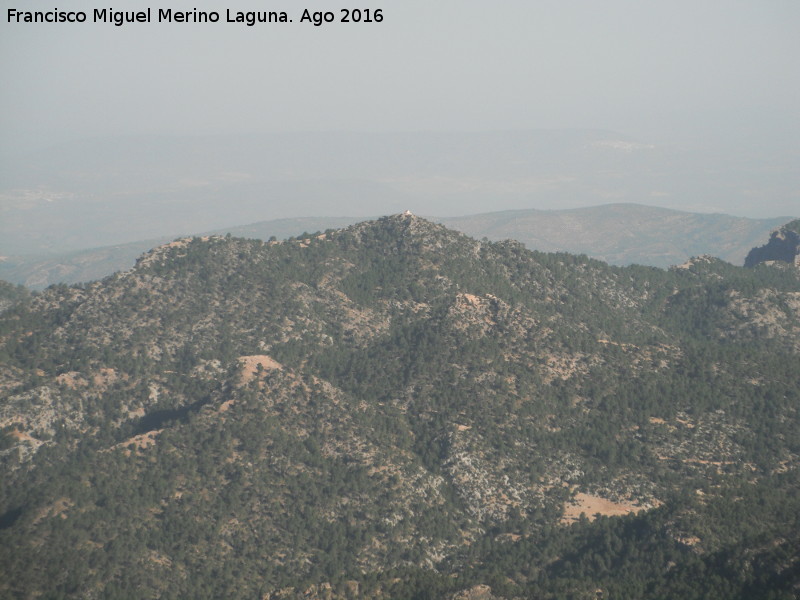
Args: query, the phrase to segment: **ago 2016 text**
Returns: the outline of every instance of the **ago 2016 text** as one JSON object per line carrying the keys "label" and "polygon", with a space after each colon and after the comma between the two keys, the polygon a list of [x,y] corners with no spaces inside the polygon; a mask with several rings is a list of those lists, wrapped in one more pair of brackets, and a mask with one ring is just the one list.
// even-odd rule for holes
{"label": "ago 2016 text", "polygon": [[337,21],[343,23],[379,23],[383,21],[384,17],[382,9],[341,9],[338,16],[332,11],[319,11],[313,12],[305,9],[300,20],[301,23],[311,23],[315,26],[319,26]]}

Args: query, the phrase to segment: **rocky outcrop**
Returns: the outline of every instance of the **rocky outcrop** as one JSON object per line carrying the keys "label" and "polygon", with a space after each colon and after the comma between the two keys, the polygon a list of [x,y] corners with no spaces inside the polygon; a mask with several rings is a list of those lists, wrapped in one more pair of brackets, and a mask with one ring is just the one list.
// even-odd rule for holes
{"label": "rocky outcrop", "polygon": [[450,595],[450,600],[499,600],[498,597],[492,594],[492,589],[487,585],[477,585],[459,592],[451,596]]}
{"label": "rocky outcrop", "polygon": [[745,260],[745,267],[753,267],[761,263],[773,261],[785,262],[800,267],[800,219],[789,223],[772,233],[770,240],[766,245],[752,249]]}

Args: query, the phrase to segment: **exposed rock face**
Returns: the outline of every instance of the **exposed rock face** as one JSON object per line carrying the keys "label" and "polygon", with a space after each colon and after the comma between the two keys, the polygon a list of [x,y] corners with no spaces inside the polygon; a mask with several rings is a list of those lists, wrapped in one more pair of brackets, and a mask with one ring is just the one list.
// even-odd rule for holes
{"label": "exposed rock face", "polygon": [[492,594],[491,588],[487,585],[476,585],[469,589],[459,592],[451,597],[454,600],[495,600],[498,598]]}
{"label": "exposed rock face", "polygon": [[752,249],[745,260],[745,267],[753,267],[761,263],[771,261],[780,261],[800,266],[800,219],[789,223],[772,233],[770,240],[766,245]]}

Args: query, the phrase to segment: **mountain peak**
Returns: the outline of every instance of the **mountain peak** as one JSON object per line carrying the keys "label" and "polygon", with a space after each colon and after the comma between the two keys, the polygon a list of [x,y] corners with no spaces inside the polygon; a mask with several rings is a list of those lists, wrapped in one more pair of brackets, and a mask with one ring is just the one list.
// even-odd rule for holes
{"label": "mountain peak", "polygon": [[360,222],[345,229],[341,233],[354,234],[362,243],[371,241],[380,244],[390,243],[388,247],[400,249],[439,249],[461,240],[462,242],[467,240],[471,243],[479,243],[463,234],[419,216],[415,215],[409,211],[381,217],[373,221]]}

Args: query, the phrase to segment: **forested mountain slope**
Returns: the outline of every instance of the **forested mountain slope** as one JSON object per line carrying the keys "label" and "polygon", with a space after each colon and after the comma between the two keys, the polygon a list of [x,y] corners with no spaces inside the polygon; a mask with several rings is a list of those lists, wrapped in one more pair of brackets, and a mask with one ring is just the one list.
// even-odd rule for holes
{"label": "forested mountain slope", "polygon": [[705,257],[669,271],[643,267],[617,268],[579,255],[532,253],[516,242],[480,242],[408,214],[280,242],[214,237],[179,240],[143,255],[134,269],[84,286],[56,286],[16,303],[0,317],[0,426],[2,430],[0,493],[0,596],[96,598],[184,598],[447,598],[482,597],[561,598],[794,598],[800,582],[798,367],[800,360],[800,280],[795,269],[765,266],[745,270]]}

